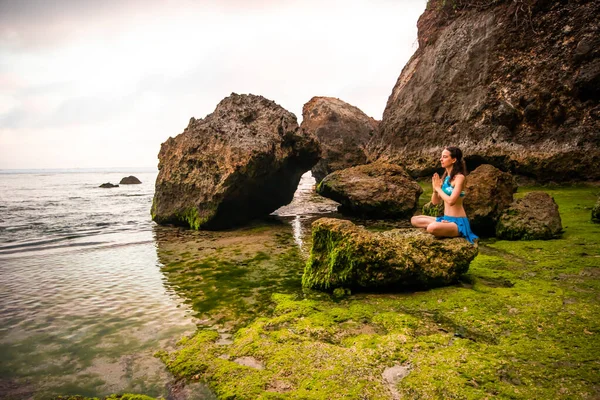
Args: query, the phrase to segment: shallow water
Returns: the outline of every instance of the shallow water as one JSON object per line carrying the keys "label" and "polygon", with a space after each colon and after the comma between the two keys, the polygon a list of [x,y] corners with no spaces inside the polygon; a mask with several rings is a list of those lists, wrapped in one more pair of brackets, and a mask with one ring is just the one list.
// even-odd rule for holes
{"label": "shallow water", "polygon": [[[75,172],[37,171],[33,173],[0,173],[0,354],[0,398],[10,399],[45,398],[59,394],[102,396],[112,393],[137,392],[155,396],[172,396],[171,377],[153,354],[160,349],[171,348],[179,338],[194,331],[198,325],[212,326],[224,332],[228,331],[227,321],[240,321],[263,309],[272,291],[298,290],[303,258],[300,254],[306,254],[310,223],[316,216],[334,212],[336,204],[314,195],[314,180],[308,175],[304,176],[292,203],[276,212],[272,218],[241,229],[217,233],[196,232],[154,225],[149,216],[156,171],[101,171]],[[97,188],[103,182],[117,183],[121,178],[131,174],[137,176],[143,184],[107,189]],[[194,384],[188,391],[187,399],[215,398],[206,387]]]}

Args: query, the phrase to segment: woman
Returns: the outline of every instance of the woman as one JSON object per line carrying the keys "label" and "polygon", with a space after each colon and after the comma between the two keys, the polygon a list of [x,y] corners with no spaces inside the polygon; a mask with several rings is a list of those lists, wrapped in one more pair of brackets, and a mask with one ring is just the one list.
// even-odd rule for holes
{"label": "woman", "polygon": [[448,147],[443,150],[440,160],[441,164],[445,171],[441,179],[437,173],[433,175],[432,182],[433,192],[431,200],[432,204],[436,205],[443,201],[444,203],[444,217],[416,216],[412,217],[411,222],[413,226],[426,229],[426,231],[438,237],[455,237],[462,236],[473,244],[474,240],[478,238],[471,230],[463,205],[464,190],[465,184],[466,166],[462,156],[462,151],[456,147]]}

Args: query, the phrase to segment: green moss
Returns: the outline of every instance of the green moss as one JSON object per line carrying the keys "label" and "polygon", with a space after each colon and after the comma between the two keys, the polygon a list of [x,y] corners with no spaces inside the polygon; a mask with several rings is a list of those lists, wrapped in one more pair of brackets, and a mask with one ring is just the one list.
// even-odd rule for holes
{"label": "green moss", "polygon": [[[101,398],[107,400],[158,400],[158,399],[144,395],[140,394],[132,394],[127,393],[123,394],[114,394]],[[53,398],[53,400],[100,400],[100,398],[94,397],[87,397],[76,395],[72,396],[58,396]]]}
{"label": "green moss", "polygon": [[[170,370],[180,377],[207,380],[220,398],[253,399],[295,399],[390,398],[390,391],[381,375],[386,368],[396,365],[406,366],[410,373],[394,387],[400,398],[436,399],[441,398],[479,399],[490,398],[535,399],[596,399],[600,382],[600,226],[590,222],[589,213],[597,197],[596,188],[580,186],[548,189],[559,205],[565,232],[561,239],[537,242],[485,240],[480,243],[480,252],[459,284],[426,291],[353,295],[334,302],[326,296],[316,297],[313,293],[273,295],[267,310],[237,329],[231,345],[216,345],[216,332],[203,330],[195,337],[181,341],[179,350],[162,356]],[[264,370],[247,367],[234,362],[240,357],[251,357],[263,365]],[[521,188],[516,197],[536,188]]]}
{"label": "green moss", "polygon": [[592,221],[596,223],[600,223],[600,196],[592,210],[591,217]]}
{"label": "green moss", "polygon": [[443,215],[444,211],[444,204],[440,203],[436,205],[430,202],[429,202],[422,206],[422,214],[427,216],[431,216],[435,217]]}

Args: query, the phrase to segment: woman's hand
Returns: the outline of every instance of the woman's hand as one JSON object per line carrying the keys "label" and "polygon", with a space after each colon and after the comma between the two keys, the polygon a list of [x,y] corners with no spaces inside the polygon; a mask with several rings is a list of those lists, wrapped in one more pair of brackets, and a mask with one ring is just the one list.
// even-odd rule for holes
{"label": "woman's hand", "polygon": [[437,189],[441,189],[442,185],[442,181],[438,173],[435,173],[432,178],[432,187],[435,193],[436,192],[439,190]]}

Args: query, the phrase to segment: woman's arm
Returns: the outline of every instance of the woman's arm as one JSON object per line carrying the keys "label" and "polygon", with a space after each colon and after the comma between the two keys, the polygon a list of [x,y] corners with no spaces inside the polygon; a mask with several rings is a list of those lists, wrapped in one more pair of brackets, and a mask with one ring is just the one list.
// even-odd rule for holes
{"label": "woman's arm", "polygon": [[454,179],[454,183],[455,183],[452,194],[449,196],[441,189],[441,185],[434,186],[435,191],[442,200],[451,206],[455,204],[459,197],[463,189],[465,178],[463,174],[457,174]]}
{"label": "woman's arm", "polygon": [[434,190],[431,197],[431,202],[434,206],[435,205],[439,204],[442,200],[436,191]]}
{"label": "woman's arm", "polygon": [[439,175],[436,172],[432,177],[432,184],[433,192],[431,198],[431,202],[434,206],[435,205],[439,204],[442,200],[439,196],[436,190],[436,184],[437,186],[440,179]]}

